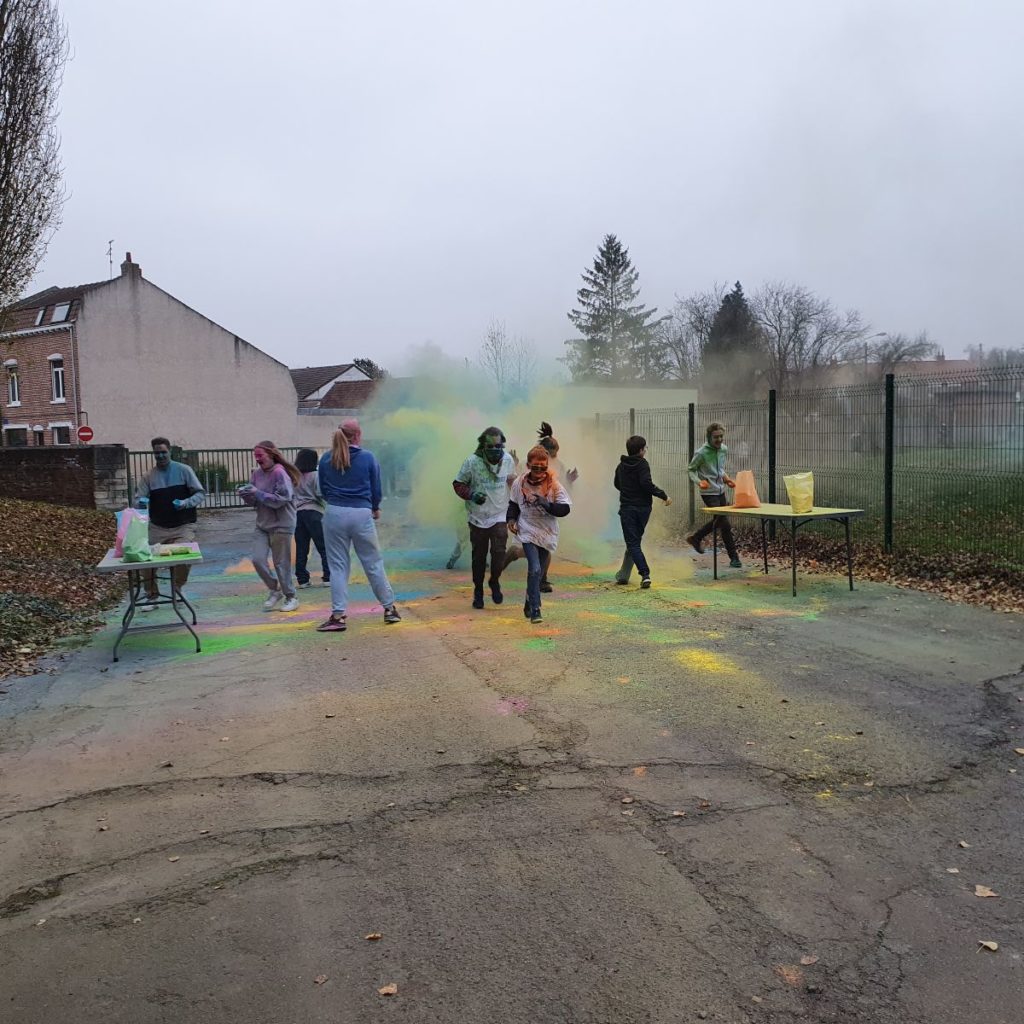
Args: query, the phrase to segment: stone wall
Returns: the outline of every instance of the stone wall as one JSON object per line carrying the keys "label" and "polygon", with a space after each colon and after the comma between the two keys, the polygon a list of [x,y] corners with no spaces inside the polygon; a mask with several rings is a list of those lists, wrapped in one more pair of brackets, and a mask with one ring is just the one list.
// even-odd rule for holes
{"label": "stone wall", "polygon": [[64,447],[0,448],[0,496],[89,508],[118,510],[128,505],[126,449],[121,444]]}

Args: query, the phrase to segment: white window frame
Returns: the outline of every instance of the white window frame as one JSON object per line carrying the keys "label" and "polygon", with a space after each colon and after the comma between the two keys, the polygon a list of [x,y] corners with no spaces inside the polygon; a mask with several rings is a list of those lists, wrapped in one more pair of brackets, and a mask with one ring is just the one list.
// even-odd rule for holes
{"label": "white window frame", "polygon": [[[47,358],[50,366],[52,398],[50,404],[66,404],[66,376],[63,356],[59,354],[53,354]],[[60,384],[60,393],[58,396],[58,379]],[[55,366],[58,361],[61,366]]]}
{"label": "white window frame", "polygon": [[[51,318],[51,323],[59,323],[66,322],[69,318],[71,302],[56,303]],[[63,315],[58,315],[61,311]]]}
{"label": "white window frame", "polygon": [[47,307],[45,306],[39,309],[35,322],[34,326],[40,326],[42,322],[45,317]]}
{"label": "white window frame", "polygon": [[7,360],[4,365],[7,372],[7,388],[8,386],[7,405],[10,408],[21,407],[20,390],[20,376],[17,361],[13,360]]}
{"label": "white window frame", "polygon": [[[3,424],[0,428],[5,434],[9,431],[25,430],[27,433],[31,433],[31,426],[27,423],[22,424]],[[25,447],[29,447],[28,442],[28,437],[26,437],[26,443]],[[7,444],[7,440],[5,436],[4,441],[5,447]],[[9,446],[12,447],[21,447],[19,446]]]}
{"label": "white window frame", "polygon": [[[54,446],[70,446],[72,443],[72,424],[68,423],[61,423],[50,425],[51,434]],[[57,440],[56,429],[68,429],[68,442],[61,442]]]}

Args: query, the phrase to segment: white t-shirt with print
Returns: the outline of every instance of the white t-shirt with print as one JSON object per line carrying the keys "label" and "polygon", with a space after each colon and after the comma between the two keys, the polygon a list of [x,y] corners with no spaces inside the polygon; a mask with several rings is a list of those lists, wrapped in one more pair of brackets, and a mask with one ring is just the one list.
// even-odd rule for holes
{"label": "white t-shirt with print", "polygon": [[509,493],[508,477],[515,473],[515,464],[510,454],[505,452],[499,466],[493,467],[475,454],[465,460],[456,478],[458,482],[467,484],[472,492],[483,492],[486,496],[485,502],[479,506],[468,500],[466,504],[469,523],[478,527],[487,528],[506,521]]}
{"label": "white t-shirt with print", "polygon": [[[524,498],[522,483],[522,477],[517,477],[511,486],[510,500],[517,503],[520,508],[520,517],[518,521],[518,539],[522,542],[531,543],[552,552],[557,548],[560,518],[552,515],[541,507]],[[571,505],[571,501],[568,493],[562,484],[557,482],[552,502]]]}

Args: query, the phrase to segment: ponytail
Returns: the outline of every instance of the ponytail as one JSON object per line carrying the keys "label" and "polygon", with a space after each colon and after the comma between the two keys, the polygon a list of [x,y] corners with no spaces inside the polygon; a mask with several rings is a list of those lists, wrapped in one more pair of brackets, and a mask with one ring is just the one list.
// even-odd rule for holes
{"label": "ponytail", "polygon": [[351,459],[349,438],[343,429],[339,429],[334,432],[332,440],[331,463],[334,469],[341,472],[347,471],[351,464]]}

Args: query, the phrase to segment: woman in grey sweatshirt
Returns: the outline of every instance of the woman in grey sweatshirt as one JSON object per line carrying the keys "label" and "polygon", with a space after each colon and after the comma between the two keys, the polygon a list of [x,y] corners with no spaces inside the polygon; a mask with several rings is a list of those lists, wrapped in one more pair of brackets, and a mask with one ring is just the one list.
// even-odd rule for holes
{"label": "woman in grey sweatshirt", "polygon": [[251,475],[250,483],[238,489],[244,503],[256,508],[256,526],[252,554],[254,569],[268,588],[269,594],[263,605],[265,611],[279,610],[288,612],[296,610],[298,606],[292,572],[292,541],[296,524],[294,488],[302,477],[297,468],[286,460],[273,442],[261,441],[252,450],[257,467]]}

